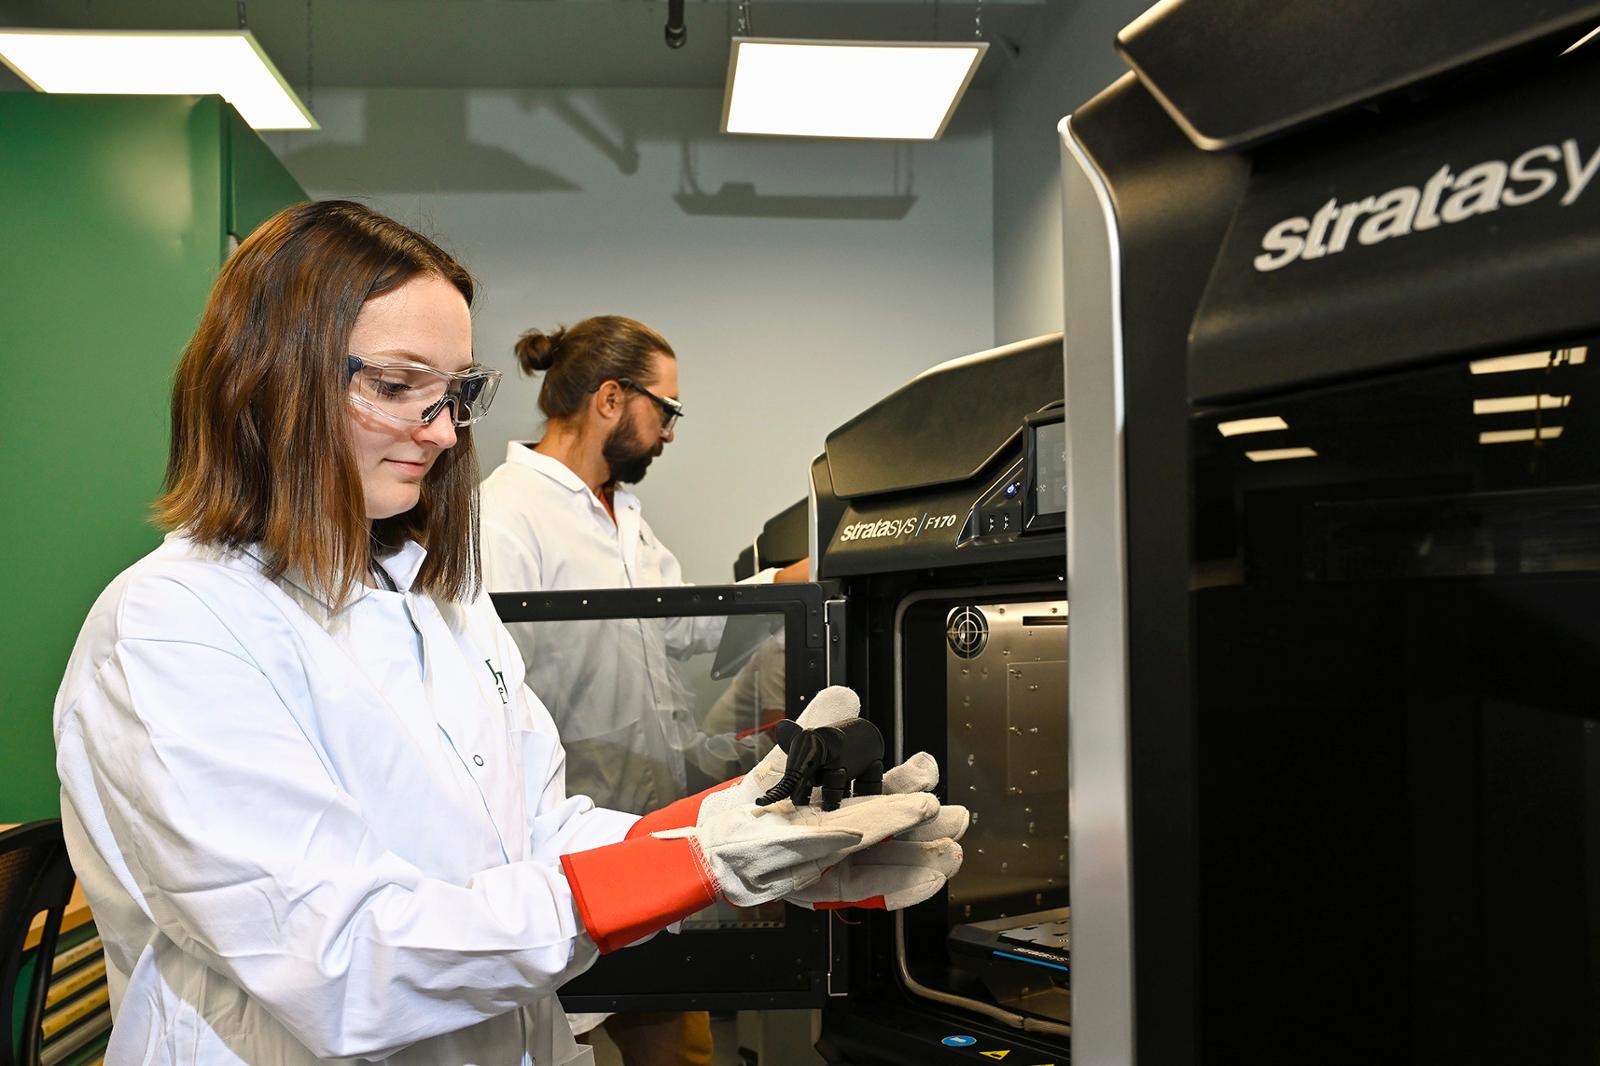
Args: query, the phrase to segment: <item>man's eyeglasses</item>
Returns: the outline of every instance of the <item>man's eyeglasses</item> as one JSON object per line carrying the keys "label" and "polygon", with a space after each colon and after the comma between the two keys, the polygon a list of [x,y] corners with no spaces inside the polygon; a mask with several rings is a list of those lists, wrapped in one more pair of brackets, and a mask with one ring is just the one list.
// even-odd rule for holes
{"label": "man's eyeglasses", "polygon": [[661,432],[670,432],[684,413],[683,405],[677,400],[657,395],[628,378],[615,378],[618,384],[643,394],[657,405],[661,413]]}
{"label": "man's eyeglasses", "polygon": [[349,401],[396,423],[411,426],[427,425],[448,406],[455,426],[466,426],[478,421],[486,414],[497,390],[501,375],[499,371],[480,367],[452,373],[421,364],[373,362],[351,353],[348,357]]}

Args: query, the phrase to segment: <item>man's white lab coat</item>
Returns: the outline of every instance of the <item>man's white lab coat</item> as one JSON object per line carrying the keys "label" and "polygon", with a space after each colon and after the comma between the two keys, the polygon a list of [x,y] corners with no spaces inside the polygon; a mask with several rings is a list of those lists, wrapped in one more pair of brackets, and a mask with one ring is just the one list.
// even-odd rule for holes
{"label": "man's white lab coat", "polygon": [[[686,794],[685,751],[704,741],[669,659],[714,651],[725,624],[721,617],[624,619],[591,622],[514,624],[510,628],[529,665],[529,683],[549,708],[568,752],[568,788],[615,809],[645,814]],[[612,499],[615,521],[592,490],[565,464],[515,440],[508,445],[506,461],[485,478],[481,492],[482,561],[486,588],[496,592],[679,586],[685,584],[678,560],[644,521],[637,496],[619,488]],[[771,569],[751,580],[771,582]]]}
{"label": "man's white lab coat", "polygon": [[565,792],[562,748],[550,715],[523,683],[523,660],[485,597],[470,605],[442,604],[408,590],[421,550],[408,545],[397,577],[422,653],[422,686],[439,732],[417,735],[415,709],[396,708],[334,635],[338,615],[291,580],[268,582],[251,556],[210,552],[177,535],[119,577],[95,603],[71,658],[54,714],[68,848],[103,938],[115,1021],[107,1063],[305,1063],[348,1056],[422,1065],[583,1061],[555,1000],[555,989],[591,964],[597,952],[578,921],[558,856],[619,841],[636,819]]}

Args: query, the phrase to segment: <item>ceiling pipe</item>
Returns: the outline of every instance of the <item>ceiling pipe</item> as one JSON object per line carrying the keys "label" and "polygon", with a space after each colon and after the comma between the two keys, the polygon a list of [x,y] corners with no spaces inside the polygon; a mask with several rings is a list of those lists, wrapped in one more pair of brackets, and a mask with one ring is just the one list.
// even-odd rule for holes
{"label": "ceiling pipe", "polygon": [[668,0],[668,15],[664,33],[665,41],[670,48],[677,49],[683,47],[687,36],[684,18],[684,0]]}

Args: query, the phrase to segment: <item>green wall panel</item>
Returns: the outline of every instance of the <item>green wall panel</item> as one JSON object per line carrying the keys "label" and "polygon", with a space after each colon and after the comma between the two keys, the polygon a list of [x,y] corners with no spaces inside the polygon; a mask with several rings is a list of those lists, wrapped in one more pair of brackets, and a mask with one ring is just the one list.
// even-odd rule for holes
{"label": "green wall panel", "polygon": [[0,357],[14,407],[4,429],[6,515],[0,546],[6,561],[6,609],[0,612],[0,647],[4,648],[0,754],[0,822],[20,822],[59,813],[50,714],[71,646],[94,598],[117,573],[158,543],[161,535],[149,522],[150,504],[158,493],[166,459],[171,372],[197,321],[226,248],[233,187],[228,168],[231,110],[216,97],[112,97],[0,93]]}
{"label": "green wall panel", "polygon": [[230,209],[227,226],[228,232],[242,239],[268,218],[287,205],[307,199],[306,195],[292,176],[257,134],[232,109],[226,109],[230,155],[228,169],[231,186]]}

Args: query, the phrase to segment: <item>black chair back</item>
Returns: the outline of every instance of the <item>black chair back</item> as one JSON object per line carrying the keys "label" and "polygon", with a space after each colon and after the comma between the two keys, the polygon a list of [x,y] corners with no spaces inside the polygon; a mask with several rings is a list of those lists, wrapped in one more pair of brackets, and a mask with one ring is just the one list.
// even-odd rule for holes
{"label": "black chair back", "polygon": [[[40,1060],[42,1019],[60,925],[75,882],[59,820],[35,821],[0,833],[0,1066],[37,1066]],[[10,1036],[14,1029],[17,986],[25,955],[25,943],[31,922],[42,911],[46,916],[24,1002],[20,1048],[13,1049]]]}

